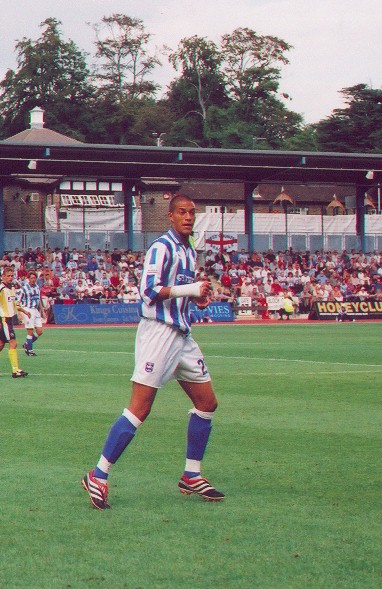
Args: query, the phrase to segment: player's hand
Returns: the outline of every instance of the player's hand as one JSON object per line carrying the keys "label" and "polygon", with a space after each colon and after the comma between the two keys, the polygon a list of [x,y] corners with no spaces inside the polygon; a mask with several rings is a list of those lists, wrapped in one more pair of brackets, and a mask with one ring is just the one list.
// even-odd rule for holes
{"label": "player's hand", "polygon": [[212,292],[212,285],[210,281],[206,280],[207,281],[203,281],[200,288],[200,298],[210,297],[210,296]]}
{"label": "player's hand", "polygon": [[193,302],[200,308],[206,308],[209,304],[211,302],[212,286],[210,282],[208,281],[203,281],[200,288],[201,295],[198,297],[193,297]]}

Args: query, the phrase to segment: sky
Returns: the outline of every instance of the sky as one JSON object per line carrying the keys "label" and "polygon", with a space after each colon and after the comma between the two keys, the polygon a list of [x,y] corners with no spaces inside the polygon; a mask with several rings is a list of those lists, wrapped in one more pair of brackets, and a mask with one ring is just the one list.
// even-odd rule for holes
{"label": "sky", "polygon": [[[254,0],[38,0],[0,0],[1,11],[0,32],[0,80],[8,69],[16,69],[15,43],[25,37],[36,41],[41,35],[40,25],[46,18],[54,17],[62,22],[61,31],[64,40],[73,40],[80,50],[93,54],[95,35],[89,23],[99,23],[104,15],[122,14],[141,19],[147,32],[152,35],[152,49],[166,45],[175,50],[182,38],[197,35],[218,43],[221,36],[239,27],[247,27],[259,34],[277,36],[294,47],[288,54],[290,63],[283,67],[279,91],[291,95],[286,107],[303,115],[305,123],[313,123],[329,116],[333,110],[344,106],[340,89],[364,82],[374,88],[382,88],[382,4],[380,0]],[[153,77],[165,92],[166,86],[177,74],[162,56],[163,67],[157,70]]]}

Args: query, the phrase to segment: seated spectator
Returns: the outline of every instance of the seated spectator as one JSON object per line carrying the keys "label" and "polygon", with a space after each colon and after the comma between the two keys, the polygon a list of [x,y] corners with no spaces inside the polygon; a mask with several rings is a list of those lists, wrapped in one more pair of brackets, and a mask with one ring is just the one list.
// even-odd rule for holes
{"label": "seated spectator", "polygon": [[121,278],[119,273],[117,269],[115,267],[114,269],[111,276],[110,277],[110,287],[111,285],[114,289],[118,289],[120,287],[121,283]]}
{"label": "seated spectator", "polygon": [[214,288],[211,299],[213,301],[217,301],[233,303],[235,299],[235,298],[229,288],[226,288],[219,286],[215,289]]}
{"label": "seated spectator", "polygon": [[252,282],[251,278],[247,277],[248,278],[245,278],[240,288],[240,296],[244,296],[248,297],[253,298],[255,289],[254,285]]}
{"label": "seated spectator", "polygon": [[246,249],[242,248],[238,256],[238,261],[243,263],[245,264],[247,263],[249,259],[249,255],[248,254],[245,250]]}
{"label": "seated spectator", "polygon": [[232,283],[231,277],[228,272],[226,268],[222,273],[220,277],[220,282],[222,286],[226,288],[230,288]]}
{"label": "seated spectator", "polygon": [[215,261],[215,255],[210,248],[206,253],[205,260],[205,266],[210,268]]}
{"label": "seated spectator", "polygon": [[281,285],[280,284],[278,279],[274,279],[274,280],[271,286],[271,292],[270,294],[274,296],[278,296],[283,293],[283,289]]}
{"label": "seated spectator", "polygon": [[118,297],[121,302],[126,303],[135,303],[140,301],[140,297],[138,289],[132,284],[130,284],[126,286],[123,286],[120,292]]}

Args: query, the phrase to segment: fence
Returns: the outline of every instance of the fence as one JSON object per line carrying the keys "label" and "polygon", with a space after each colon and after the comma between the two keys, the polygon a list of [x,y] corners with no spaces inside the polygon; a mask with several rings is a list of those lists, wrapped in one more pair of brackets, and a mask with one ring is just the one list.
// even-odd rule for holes
{"label": "fence", "polygon": [[[89,231],[85,233],[66,231],[59,232],[17,231],[4,231],[4,251],[13,251],[16,247],[22,250],[40,247],[44,249],[49,248],[53,249],[57,247],[61,249],[66,246],[70,249],[76,248],[82,250],[90,248],[94,250],[98,249],[128,249],[128,234],[121,231]],[[266,251],[270,249],[277,251],[283,251],[289,248],[298,251],[335,250],[339,251],[344,250],[360,249],[359,239],[357,235],[345,233],[331,234],[291,233],[287,236],[279,232],[259,232],[254,235],[254,250],[259,251]],[[159,236],[162,232],[133,232],[134,251],[145,251],[154,239]],[[365,237],[366,251],[382,251],[382,235],[378,233],[368,233]],[[248,250],[248,235],[241,233],[237,233],[238,243],[238,249]]]}

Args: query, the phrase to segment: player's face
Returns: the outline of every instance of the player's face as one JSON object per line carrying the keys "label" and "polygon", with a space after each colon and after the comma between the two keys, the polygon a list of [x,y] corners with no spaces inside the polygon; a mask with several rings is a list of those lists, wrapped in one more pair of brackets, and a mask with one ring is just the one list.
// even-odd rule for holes
{"label": "player's face", "polygon": [[28,279],[31,286],[34,286],[36,282],[37,277],[36,276],[32,274],[33,275],[29,276],[29,279]]}
{"label": "player's face", "polygon": [[175,231],[182,237],[186,240],[191,235],[195,221],[195,204],[191,201],[187,199],[180,199],[176,204],[174,210],[171,212],[169,212],[169,218],[172,224]]}
{"label": "player's face", "polygon": [[4,272],[3,271],[2,279],[3,283],[7,285],[7,286],[11,286],[13,282],[14,276],[14,272],[13,270],[9,270]]}

